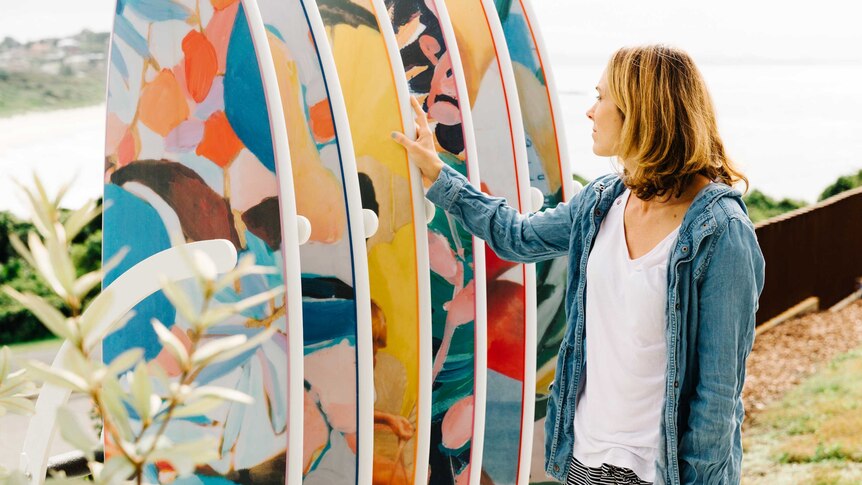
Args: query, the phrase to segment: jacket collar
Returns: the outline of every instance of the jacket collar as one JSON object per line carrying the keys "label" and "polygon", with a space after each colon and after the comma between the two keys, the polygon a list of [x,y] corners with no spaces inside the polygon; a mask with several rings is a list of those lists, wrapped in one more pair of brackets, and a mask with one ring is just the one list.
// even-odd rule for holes
{"label": "jacket collar", "polygon": [[[715,231],[717,223],[714,211],[715,204],[725,197],[738,204],[742,211],[747,212],[740,192],[723,183],[714,182],[701,189],[693,200],[684,217],[680,228],[678,246],[684,247],[683,253],[695,254],[703,238]],[[593,188],[596,193],[596,210],[600,211],[601,219],[606,214],[614,200],[620,196],[626,188],[619,176],[615,174],[609,174],[596,179]]]}

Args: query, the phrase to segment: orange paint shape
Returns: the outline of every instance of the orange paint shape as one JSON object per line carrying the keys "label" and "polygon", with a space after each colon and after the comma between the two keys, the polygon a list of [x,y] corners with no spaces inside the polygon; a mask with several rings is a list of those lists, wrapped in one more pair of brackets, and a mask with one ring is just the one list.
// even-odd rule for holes
{"label": "orange paint shape", "polygon": [[238,2],[238,0],[211,0],[211,3],[215,10],[219,11],[224,9]]}
{"label": "orange paint shape", "polygon": [[315,139],[319,143],[327,142],[333,139],[335,135],[334,123],[331,114],[329,99],[325,99],[310,107],[309,111],[311,122],[311,129]]}
{"label": "orange paint shape", "polygon": [[205,35],[196,30],[191,30],[182,41],[182,47],[185,57],[185,74],[188,91],[192,98],[199,103],[205,100],[210,90],[218,69],[218,59],[215,49]]}
{"label": "orange paint shape", "polygon": [[197,154],[207,158],[222,167],[229,165],[237,156],[244,146],[242,142],[237,136],[232,128],[228,119],[223,111],[217,111],[205,122],[203,138],[196,150]]}
{"label": "orange paint shape", "polygon": [[213,46],[217,55],[218,65],[218,72],[224,73],[226,69],[226,60],[228,47],[232,30],[239,7],[239,3],[234,1],[229,4],[225,5],[223,10],[215,9],[217,10],[213,15],[205,30],[205,34],[207,38]]}
{"label": "orange paint shape", "polygon": [[119,146],[125,135],[128,127],[115,113],[111,112],[107,115],[106,124],[106,134],[105,153],[111,155],[116,154]]}
{"label": "orange paint shape", "polygon": [[120,167],[127,165],[136,160],[140,149],[140,141],[134,128],[130,127],[122,138],[117,149],[117,162]]}
{"label": "orange paint shape", "polygon": [[167,69],[163,69],[156,78],[143,89],[139,102],[138,108],[139,120],[154,132],[166,136],[177,126],[189,117],[189,109],[187,101],[183,94],[182,89],[173,73]]}

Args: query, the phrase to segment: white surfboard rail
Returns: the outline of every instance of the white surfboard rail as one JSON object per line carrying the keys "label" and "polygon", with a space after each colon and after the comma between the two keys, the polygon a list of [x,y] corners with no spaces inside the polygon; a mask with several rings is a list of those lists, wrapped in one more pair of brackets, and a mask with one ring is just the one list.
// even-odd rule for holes
{"label": "white surfboard rail", "polygon": [[[110,298],[109,307],[94,329],[92,335],[101,335],[105,328],[130,311],[140,302],[160,289],[163,277],[173,282],[195,277],[194,269],[185,255],[193,251],[203,252],[213,261],[219,274],[227,272],[236,267],[237,253],[232,243],[226,240],[210,240],[190,243],[161,251],[140,262],[121,275],[104,290],[96,299]],[[31,485],[40,485],[44,483],[51,444],[56,433],[57,410],[68,402],[70,390],[45,383],[36,402],[35,411],[26,434],[19,462],[19,468],[28,479]],[[71,344],[67,341],[61,347],[51,366],[55,368],[64,368],[67,353],[71,350]],[[94,344],[91,340],[86,345]]]}

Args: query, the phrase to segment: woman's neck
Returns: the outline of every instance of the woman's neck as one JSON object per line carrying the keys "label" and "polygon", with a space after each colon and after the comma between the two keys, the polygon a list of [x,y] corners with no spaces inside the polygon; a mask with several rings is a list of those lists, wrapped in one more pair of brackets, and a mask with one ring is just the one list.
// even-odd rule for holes
{"label": "woman's neck", "polygon": [[635,205],[634,209],[638,212],[645,213],[669,210],[675,210],[681,207],[687,208],[701,190],[711,182],[708,178],[697,173],[679,197],[674,194],[670,193],[660,197],[656,196],[648,200],[641,200],[633,191],[632,194]]}

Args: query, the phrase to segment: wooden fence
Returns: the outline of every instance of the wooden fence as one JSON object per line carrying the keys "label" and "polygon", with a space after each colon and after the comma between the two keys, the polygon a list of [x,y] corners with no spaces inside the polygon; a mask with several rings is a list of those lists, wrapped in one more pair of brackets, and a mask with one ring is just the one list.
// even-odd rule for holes
{"label": "wooden fence", "polygon": [[759,310],[757,314],[757,324],[762,324],[810,297],[817,297],[821,308],[831,307],[858,289],[859,279],[862,275],[862,187],[839,194],[817,204],[756,224],[756,233],[766,261],[765,287],[761,296]]}

